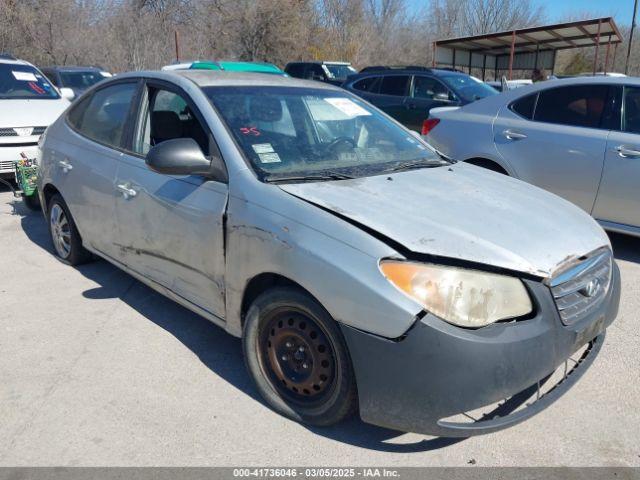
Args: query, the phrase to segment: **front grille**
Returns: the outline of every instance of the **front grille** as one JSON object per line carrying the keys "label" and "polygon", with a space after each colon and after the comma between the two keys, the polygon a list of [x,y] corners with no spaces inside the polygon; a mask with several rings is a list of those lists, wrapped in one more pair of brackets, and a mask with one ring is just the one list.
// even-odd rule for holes
{"label": "front grille", "polygon": [[612,264],[612,255],[610,249],[600,249],[577,264],[563,271],[551,280],[550,285],[553,296],[562,321],[566,325],[572,325],[592,312],[605,298],[611,282]]}
{"label": "front grille", "polygon": [[[13,127],[8,128],[0,128],[0,137],[13,137],[18,136],[18,134]],[[37,127],[33,127],[32,136],[38,135],[42,135],[47,128],[44,126],[39,126]],[[15,128],[20,128],[19,126]]]}

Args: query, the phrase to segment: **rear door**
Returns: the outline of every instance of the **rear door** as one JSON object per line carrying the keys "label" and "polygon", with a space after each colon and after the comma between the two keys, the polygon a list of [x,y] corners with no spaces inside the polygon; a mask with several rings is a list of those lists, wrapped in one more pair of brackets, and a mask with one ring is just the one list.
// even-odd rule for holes
{"label": "rear door", "polygon": [[180,138],[193,138],[207,156],[220,154],[204,120],[194,103],[186,93],[173,84],[150,80],[145,86],[136,128],[130,147],[130,152],[121,158],[115,187],[119,191],[115,201],[121,247],[119,260],[136,272],[167,288],[193,304],[219,317],[224,319],[224,241],[223,218],[227,201],[227,184],[206,179],[200,176],[172,176],[150,171],[145,162],[145,156],[151,147],[169,139]]}
{"label": "rear door", "polygon": [[70,128],[63,138],[49,142],[53,163],[55,184],[60,191],[76,222],[83,238],[90,246],[109,256],[114,256],[117,249],[114,196],[114,184],[118,162],[123,154],[126,134],[130,127],[132,106],[135,101],[139,85],[137,81],[133,80],[110,84],[94,92],[71,109],[66,120],[66,125]]}
{"label": "rear door", "polygon": [[621,121],[610,133],[607,144],[604,169],[593,215],[596,219],[627,225],[640,227],[640,87],[634,86],[625,86],[621,94],[622,101],[621,116]]}
{"label": "rear door", "polygon": [[411,76],[404,74],[390,74],[381,76],[381,80],[378,92],[370,95],[367,99],[373,103],[377,107],[401,123],[407,125],[410,120],[404,103],[405,99],[410,93],[410,84]]}
{"label": "rear door", "polygon": [[519,178],[562,196],[591,214],[593,208],[602,172],[614,97],[608,85],[579,84],[552,88],[522,97],[501,109],[494,123],[494,142],[499,153],[513,169]]}
{"label": "rear door", "polygon": [[428,118],[430,109],[436,107],[455,105],[456,97],[446,86],[434,77],[423,75],[414,75],[411,87],[411,95],[403,100],[406,111],[404,114],[405,122],[402,122],[409,128],[419,132],[421,131],[424,120]]}

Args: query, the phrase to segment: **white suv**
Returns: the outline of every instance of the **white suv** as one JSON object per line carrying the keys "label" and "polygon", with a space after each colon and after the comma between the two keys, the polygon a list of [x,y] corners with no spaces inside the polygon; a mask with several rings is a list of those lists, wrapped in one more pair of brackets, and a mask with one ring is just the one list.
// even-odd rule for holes
{"label": "white suv", "polygon": [[0,178],[12,178],[14,173],[14,162],[21,158],[21,153],[25,154],[27,158],[36,158],[38,140],[45,130],[69,105],[68,92],[57,90],[35,66],[7,55],[0,55]]}

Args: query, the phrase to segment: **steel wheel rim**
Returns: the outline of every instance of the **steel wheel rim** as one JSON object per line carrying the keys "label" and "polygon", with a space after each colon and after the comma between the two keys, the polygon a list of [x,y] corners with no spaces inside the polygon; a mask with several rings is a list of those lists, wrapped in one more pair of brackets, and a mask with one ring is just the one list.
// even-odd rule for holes
{"label": "steel wheel rim", "polygon": [[261,362],[275,390],[287,401],[309,407],[320,404],[333,392],[337,368],[334,348],[325,331],[307,315],[301,312],[288,310],[274,314],[266,324],[259,341]]}
{"label": "steel wheel rim", "polygon": [[56,203],[52,206],[50,214],[50,226],[54,247],[59,256],[66,259],[69,255],[71,251],[71,234],[69,222],[64,211],[59,204]]}

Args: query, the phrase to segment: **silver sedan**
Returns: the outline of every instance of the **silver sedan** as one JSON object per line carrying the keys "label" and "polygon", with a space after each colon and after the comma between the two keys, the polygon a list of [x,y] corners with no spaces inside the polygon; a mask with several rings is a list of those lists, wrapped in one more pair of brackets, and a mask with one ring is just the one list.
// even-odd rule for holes
{"label": "silver sedan", "polygon": [[[264,400],[284,416],[315,425],[331,425],[358,410],[364,421],[398,429],[448,436],[466,436],[491,432],[516,424],[547,407],[579,379],[602,347],[606,328],[617,315],[621,282],[607,236],[596,222],[570,203],[522,182],[441,157],[419,138],[366,102],[337,87],[271,75],[188,71],[127,73],[97,85],[81,97],[47,132],[42,144],[39,192],[57,256],[72,266],[99,256],[242,339],[247,368]],[[468,411],[483,410],[472,422]]]}
{"label": "silver sedan", "polygon": [[603,76],[549,81],[522,88],[480,101],[458,109],[448,108],[432,110],[427,139],[435,148],[455,159],[471,163],[518,178],[553,192],[574,203],[593,216],[608,230],[640,235],[640,93],[640,78]]}

